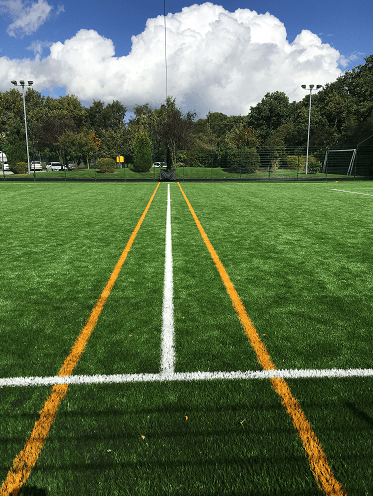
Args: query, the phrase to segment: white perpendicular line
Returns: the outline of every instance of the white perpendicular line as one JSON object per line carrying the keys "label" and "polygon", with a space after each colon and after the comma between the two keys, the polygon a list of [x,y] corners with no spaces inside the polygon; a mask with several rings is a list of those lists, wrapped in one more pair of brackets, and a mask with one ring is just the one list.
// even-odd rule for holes
{"label": "white perpendicular line", "polygon": [[332,191],[336,191],[348,193],[352,194],[356,194],[368,196],[373,196],[372,194],[364,193],[360,192],[356,192],[344,190],[332,188]]}
{"label": "white perpendicular line", "polygon": [[274,378],[287,379],[353,378],[356,377],[373,377],[373,369],[286,369],[284,370],[271,370],[220,372],[198,372],[158,373],[99,375],[81,375],[71,376],[29,377],[7,378],[0,379],[0,387],[50,386],[60,384],[80,385],[103,384],[135,383],[142,382],[158,382],[177,381],[184,382],[214,380],[262,380]]}
{"label": "white perpendicular line", "polygon": [[163,299],[162,326],[162,345],[161,368],[161,374],[168,376],[174,373],[175,352],[174,349],[174,318],[173,295],[173,266],[172,251],[171,228],[171,209],[170,184],[168,184],[167,212],[166,223],[166,235],[165,258],[164,292]]}

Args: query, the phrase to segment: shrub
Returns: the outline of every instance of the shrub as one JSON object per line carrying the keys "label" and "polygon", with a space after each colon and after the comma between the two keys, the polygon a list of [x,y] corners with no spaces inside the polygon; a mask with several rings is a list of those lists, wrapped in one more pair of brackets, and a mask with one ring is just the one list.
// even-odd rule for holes
{"label": "shrub", "polygon": [[102,158],[97,161],[97,166],[100,170],[101,173],[114,173],[115,171],[115,160],[110,158]]}
{"label": "shrub", "polygon": [[11,171],[15,174],[26,174],[28,171],[28,164],[25,162],[18,162],[17,164],[11,167]]}
{"label": "shrub", "polygon": [[302,157],[298,157],[297,155],[288,155],[286,158],[286,164],[287,168],[294,170],[298,168],[298,162],[300,166]]}
{"label": "shrub", "polygon": [[[300,171],[305,171],[306,165],[306,155],[300,155],[299,157],[295,155],[293,156],[286,156],[286,162],[288,169],[298,169],[298,163]],[[308,173],[315,173],[321,170],[322,165],[313,155],[309,155],[308,160]]]}
{"label": "shrub", "polygon": [[281,162],[280,158],[273,158],[271,161],[271,171],[277,171],[279,168],[281,164]]}
{"label": "shrub", "polygon": [[134,147],[134,170],[141,172],[145,172],[149,171],[152,165],[152,146],[149,138],[146,132],[139,132],[136,136]]}
{"label": "shrub", "polygon": [[309,156],[308,165],[308,173],[316,173],[320,171],[321,170],[322,164],[313,156]]}
{"label": "shrub", "polygon": [[257,171],[259,167],[260,163],[260,156],[254,148],[243,147],[242,149],[235,149],[229,152],[229,158],[231,165],[236,169],[242,167],[242,171],[249,173],[253,173]]}
{"label": "shrub", "polygon": [[194,148],[189,149],[191,150],[187,150],[186,158],[185,162],[185,166],[192,167],[211,167],[212,161],[212,156],[211,151],[212,150],[208,151],[202,148],[200,149]]}

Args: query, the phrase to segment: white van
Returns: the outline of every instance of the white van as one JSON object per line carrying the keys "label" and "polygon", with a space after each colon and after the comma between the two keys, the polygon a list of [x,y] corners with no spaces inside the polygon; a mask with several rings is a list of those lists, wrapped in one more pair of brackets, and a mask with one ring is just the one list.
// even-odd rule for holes
{"label": "white van", "polygon": [[4,152],[0,151],[0,165],[3,170],[9,170],[9,167],[6,155]]}

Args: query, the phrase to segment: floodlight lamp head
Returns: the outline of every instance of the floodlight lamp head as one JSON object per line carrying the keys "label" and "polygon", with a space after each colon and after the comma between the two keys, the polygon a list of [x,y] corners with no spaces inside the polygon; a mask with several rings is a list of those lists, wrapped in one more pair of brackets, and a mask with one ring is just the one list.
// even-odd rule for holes
{"label": "floodlight lamp head", "polygon": [[317,84],[316,89],[319,89],[323,87],[322,85],[318,85]]}
{"label": "floodlight lamp head", "polygon": [[312,85],[309,85],[310,89],[313,89],[314,88],[314,84],[310,84]]}
{"label": "floodlight lamp head", "polygon": [[12,84],[16,86],[17,85],[17,81],[14,80],[10,82],[12,83]]}
{"label": "floodlight lamp head", "polygon": [[25,82],[22,80],[20,80],[20,85],[24,86]]}
{"label": "floodlight lamp head", "polygon": [[306,89],[306,85],[302,85],[300,86],[304,89]]}
{"label": "floodlight lamp head", "polygon": [[28,85],[31,86],[33,83],[33,81],[28,81]]}

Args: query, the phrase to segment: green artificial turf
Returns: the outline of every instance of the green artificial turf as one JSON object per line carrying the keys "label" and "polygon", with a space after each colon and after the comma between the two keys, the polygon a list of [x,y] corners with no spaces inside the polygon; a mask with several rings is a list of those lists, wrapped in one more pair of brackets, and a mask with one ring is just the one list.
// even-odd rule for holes
{"label": "green artificial turf", "polygon": [[4,243],[2,251],[1,290],[0,296],[2,317],[1,321],[2,351],[0,355],[0,375],[4,377],[55,375],[59,369],[90,314],[144,209],[154,189],[154,185],[130,185],[124,189],[120,185],[88,184],[10,184],[3,184],[0,198],[1,208],[5,213],[2,222],[2,232]]}
{"label": "green artificial turf", "polygon": [[[213,184],[185,184],[183,188],[223,263],[278,368],[355,368],[371,366],[372,342],[369,336],[373,325],[372,298],[372,270],[373,258],[369,233],[373,230],[373,197],[332,191],[336,184],[229,184],[220,186],[218,192]],[[359,183],[361,191],[370,183]],[[360,191],[356,182],[352,191]]]}
{"label": "green artificial turf", "polygon": [[319,492],[311,474],[301,445],[277,397],[271,391],[267,382],[223,382],[219,381],[183,384],[135,384],[71,388],[56,421],[38,462],[25,487],[43,488],[47,494],[99,494],[138,495],[161,494],[206,494],[259,494],[317,495]]}
{"label": "green artificial turf", "polygon": [[[59,495],[247,494],[258,495],[307,495],[320,494],[293,424],[268,380],[216,380],[208,381],[69,386],[39,459],[20,494]],[[371,247],[373,187],[370,182],[356,182],[341,187],[340,183],[225,184],[185,183],[181,185],[228,273],[277,368],[371,368],[372,345],[372,256]],[[156,184],[46,183],[5,183],[0,184],[3,242],[0,293],[0,377],[56,375],[97,300],[155,188]],[[73,375],[156,373],[160,370],[167,185],[161,184]],[[175,372],[259,370],[259,364],[235,313],[230,300],[177,184],[170,184],[174,274]],[[352,494],[371,494],[371,461],[373,409],[371,398],[372,378],[347,379],[294,379],[287,381],[317,435],[338,481]],[[15,456],[21,451],[52,388],[44,387],[0,388],[0,477],[4,480]],[[361,195],[338,192],[332,188],[365,193]]]}
{"label": "green artificial turf", "polygon": [[[175,169],[177,179],[181,181],[191,179],[219,180],[246,179],[296,179],[300,180],[308,178],[308,179],[343,178],[347,177],[343,175],[319,173],[306,175],[305,171],[301,171],[286,169],[278,169],[274,171],[270,171],[266,168],[261,168],[253,173],[248,173],[243,169],[212,167],[179,167]],[[29,179],[30,181],[64,179],[70,179],[77,180],[81,179],[114,180],[147,180],[152,179],[157,182],[160,177],[160,168],[152,168],[147,172],[140,172],[136,171],[131,168],[123,168],[121,169],[116,169],[114,173],[107,173],[101,174],[97,169],[82,169],[75,171],[45,171],[28,174],[10,175],[0,176],[2,180],[9,181]]]}

